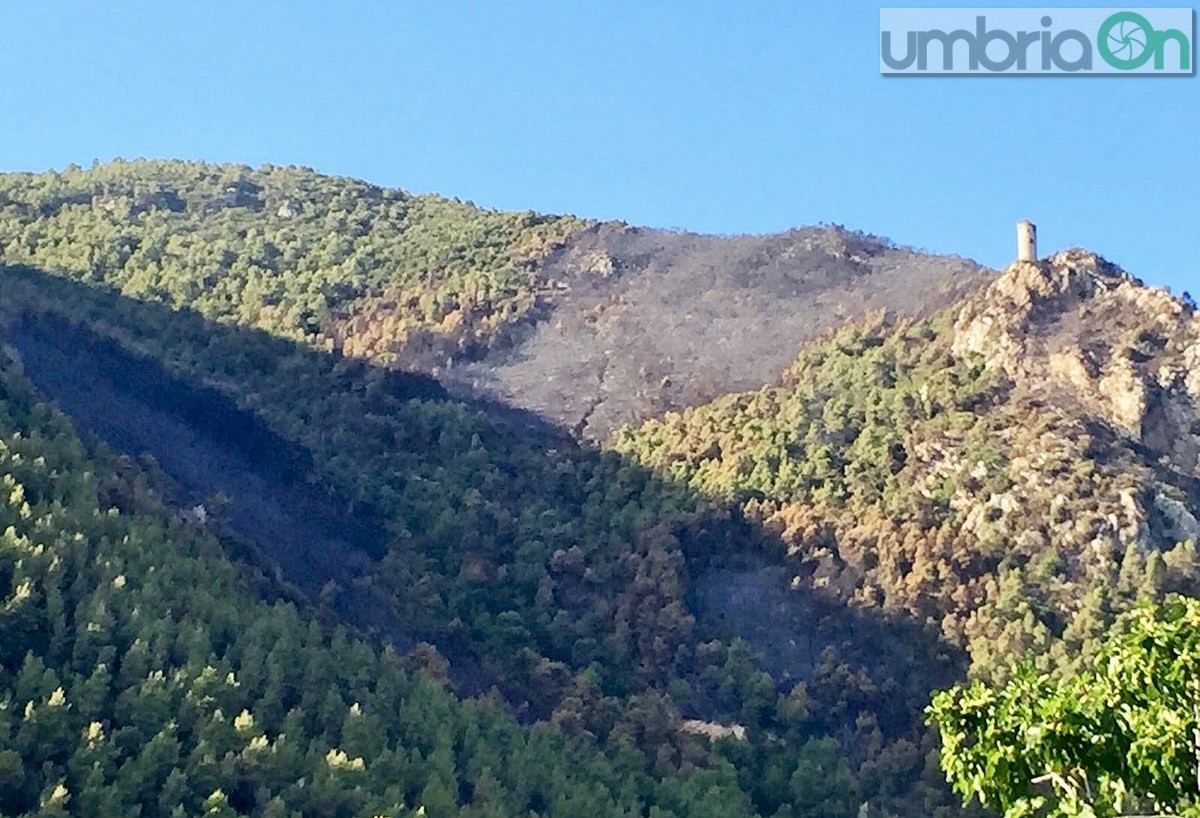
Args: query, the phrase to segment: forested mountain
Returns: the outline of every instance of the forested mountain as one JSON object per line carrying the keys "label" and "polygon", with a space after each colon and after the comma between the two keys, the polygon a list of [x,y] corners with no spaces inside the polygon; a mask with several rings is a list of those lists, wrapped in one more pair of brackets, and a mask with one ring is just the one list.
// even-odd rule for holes
{"label": "forested mountain", "polygon": [[458,701],[435,681],[410,672],[395,652],[378,650],[340,630],[327,630],[289,604],[255,601],[210,533],[164,509],[154,474],[108,454],[87,455],[67,422],[39,399],[8,365],[0,375],[0,460],[5,498],[0,507],[0,576],[5,590],[0,622],[0,811],[7,815],[118,817],[132,815],[434,815],[469,814],[642,815],[654,803],[661,814],[751,814],[729,768],[718,765],[682,780],[651,780],[635,750],[606,760],[591,743],[568,738],[551,725],[522,729],[496,700]]}
{"label": "forested mountain", "polygon": [[621,431],[615,447],[708,495],[730,497],[765,528],[777,532],[794,575],[792,587],[816,589],[849,605],[899,609],[937,625],[944,639],[969,651],[974,672],[1000,673],[1015,655],[1038,655],[1050,666],[1058,655],[1075,654],[1136,596],[1197,590],[1200,424],[1197,410],[1200,322],[1191,303],[1146,287],[1095,255],[1070,250],[1041,263],[1013,265],[979,295],[931,321],[855,324],[808,348],[778,384]]}
{"label": "forested mountain", "polygon": [[[1141,598],[1196,590],[1200,497],[1200,322],[1191,303],[1145,287],[1098,257],[1076,251],[991,274],[964,260],[934,258],[834,227],[722,240],[530,214],[506,214],[294,169],[121,161],[86,171],[0,177],[0,329],[5,340],[2,409],[8,530],[0,550],[4,625],[0,672],[0,810],[6,814],[281,815],[636,815],[915,816],[960,814],[937,769],[937,741],[922,720],[931,692],[968,676],[1003,681],[1019,656],[1057,674],[1090,655],[1113,618]],[[51,740],[38,733],[41,714],[59,717]]]}
{"label": "forested mountain", "polygon": [[986,283],[989,272],[968,261],[919,253],[837,227],[803,229],[772,236],[712,237],[525,213],[498,213],[435,196],[418,196],[296,168],[221,166],[174,162],[119,162],[85,171],[0,176],[0,219],[6,259],[116,287],[125,295],[193,308],[215,321],[233,321],[379,364],[436,373],[459,393],[491,395],[601,440],[619,424],[763,384],[789,364],[804,341],[875,309],[926,315]]}

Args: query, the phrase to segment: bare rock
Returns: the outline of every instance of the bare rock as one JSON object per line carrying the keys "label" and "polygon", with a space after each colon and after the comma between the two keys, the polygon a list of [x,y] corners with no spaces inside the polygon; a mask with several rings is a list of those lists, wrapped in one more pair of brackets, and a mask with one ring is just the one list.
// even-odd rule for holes
{"label": "bare rock", "polygon": [[1196,474],[1200,457],[1200,324],[1192,304],[1160,288],[1151,288],[1095,254],[1073,248],[1039,262],[1019,262],[1009,266],[987,289],[968,300],[959,311],[954,330],[953,351],[958,356],[979,355],[988,367],[1001,371],[1019,388],[1061,405],[1065,400],[1082,407],[1125,436],[1141,442],[1187,473]]}
{"label": "bare rock", "polygon": [[682,720],[679,726],[679,731],[686,734],[703,736],[713,740],[726,737],[732,737],[738,740],[744,740],[746,736],[746,728],[741,724],[726,725],[694,719]]}
{"label": "bare rock", "polygon": [[1200,523],[1184,503],[1159,492],[1154,499],[1155,506],[1169,523],[1171,527],[1171,533],[1179,542],[1190,540],[1200,545]]}
{"label": "bare rock", "polygon": [[[1146,384],[1127,358],[1119,358],[1112,361],[1096,385],[1096,389],[1106,410],[1106,414],[1110,420],[1135,438],[1141,438],[1147,407]],[[1088,389],[1091,384],[1085,384],[1083,388]]]}

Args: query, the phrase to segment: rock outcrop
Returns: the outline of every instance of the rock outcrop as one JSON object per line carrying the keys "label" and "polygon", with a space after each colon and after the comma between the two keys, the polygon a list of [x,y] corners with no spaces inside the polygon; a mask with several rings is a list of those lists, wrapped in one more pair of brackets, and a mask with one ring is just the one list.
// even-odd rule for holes
{"label": "rock outcrop", "polygon": [[988,288],[966,302],[956,321],[953,349],[957,355],[981,355],[987,366],[1001,370],[1020,388],[1038,392],[1055,401],[1079,404],[1118,432],[1145,446],[1186,474],[1200,477],[1200,319],[1192,305],[1163,289],[1151,288],[1095,254],[1080,250],[1068,250],[1041,262],[1019,262],[1006,269]]}

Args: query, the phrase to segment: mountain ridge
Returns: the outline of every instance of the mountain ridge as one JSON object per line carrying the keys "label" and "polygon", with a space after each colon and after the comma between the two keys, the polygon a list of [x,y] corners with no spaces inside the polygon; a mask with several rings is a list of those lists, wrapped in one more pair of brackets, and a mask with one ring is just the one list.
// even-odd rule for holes
{"label": "mountain ridge", "polygon": [[[728,810],[772,816],[959,816],[936,770],[936,741],[920,720],[931,690],[965,677],[1003,678],[1022,656],[1055,674],[1095,649],[1107,623],[1139,598],[1200,589],[1200,565],[1190,533],[1200,505],[1193,441],[1196,317],[1187,302],[1147,288],[1095,255],[1076,250],[991,272],[964,260],[929,257],[843,228],[802,229],[765,237],[706,237],[532,214],[502,214],[288,169],[132,163],[55,175],[0,178],[0,308],[10,349],[27,349],[24,378],[7,359],[5,378],[43,383],[42,408],[19,411],[39,419],[85,355],[58,354],[54,381],[38,345],[115,346],[158,366],[180,394],[156,408],[186,434],[190,389],[214,390],[245,423],[305,456],[263,491],[286,499],[290,480],[343,514],[378,514],[381,541],[367,557],[347,554],[315,524],[305,545],[324,549],[330,574],[297,583],[296,616],[328,627],[347,622],[348,602],[389,608],[403,628],[401,667],[453,688],[468,669],[521,720],[580,741],[640,782],[641,806],[670,815],[705,815],[694,789],[709,781]],[[431,815],[478,814],[490,784],[469,755],[392,798],[411,813],[428,782]],[[119,437],[61,398],[103,461],[109,443],[130,448],[120,479],[154,492],[156,470],[186,477],[177,457],[152,466],[137,459],[151,444]],[[226,524],[251,541],[265,536],[244,519],[254,499],[240,496]],[[538,814],[573,814],[520,790],[505,801]],[[258,816],[275,796],[238,790],[238,811]],[[79,513],[103,517],[112,493],[83,494]],[[3,440],[34,458],[41,441]],[[322,559],[276,565],[283,578]],[[44,321],[42,334],[18,331],[22,321]],[[20,662],[5,655],[0,670],[16,675]],[[665,783],[653,792],[635,770]],[[6,599],[26,599],[14,578]],[[19,501],[0,510],[22,520]],[[228,564],[245,563],[226,542]],[[381,804],[382,788],[359,794]]]}
{"label": "mountain ridge", "polygon": [[600,441],[618,425],[767,381],[788,365],[803,340],[880,308],[903,315],[925,314],[985,284],[994,273],[965,259],[925,254],[834,225],[753,236],[712,236],[537,214],[492,212],[438,196],[422,196],[293,168],[136,161],[56,173],[0,175],[0,232],[8,262],[113,280],[126,294],[184,305],[382,364],[434,374],[459,393],[511,403]]}

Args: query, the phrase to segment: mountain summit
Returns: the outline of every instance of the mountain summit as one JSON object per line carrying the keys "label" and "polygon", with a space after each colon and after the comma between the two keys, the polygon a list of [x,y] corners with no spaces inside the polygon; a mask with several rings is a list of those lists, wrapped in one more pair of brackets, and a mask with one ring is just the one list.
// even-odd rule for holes
{"label": "mountain summit", "polygon": [[1164,458],[1184,473],[1196,474],[1200,442],[1200,415],[1196,414],[1200,393],[1200,320],[1189,298],[1176,298],[1165,290],[1150,288],[1102,258],[1082,250],[1068,250],[1039,263],[1016,263],[962,309],[955,327],[954,349],[957,354],[977,353],[1026,388],[1041,389],[1080,406]]}

